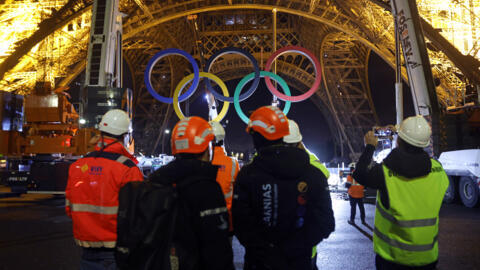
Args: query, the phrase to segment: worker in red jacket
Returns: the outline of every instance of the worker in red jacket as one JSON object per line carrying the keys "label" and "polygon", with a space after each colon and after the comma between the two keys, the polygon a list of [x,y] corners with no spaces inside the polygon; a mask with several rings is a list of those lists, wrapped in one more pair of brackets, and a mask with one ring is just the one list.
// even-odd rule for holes
{"label": "worker in red jacket", "polygon": [[108,111],[103,117],[99,125],[100,136],[94,151],[70,165],[66,196],[66,214],[72,218],[74,239],[77,245],[83,247],[83,252],[80,269],[84,270],[97,269],[116,269],[114,251],[116,240],[118,201],[118,192],[123,185],[131,181],[143,181],[143,175],[136,165],[137,161],[124,147],[123,140],[130,128],[130,120],[126,112],[116,109]]}
{"label": "worker in red jacket", "polygon": [[209,121],[215,136],[215,144],[212,162],[213,165],[219,166],[219,168],[216,179],[217,182],[220,186],[224,195],[226,204],[229,214],[229,225],[229,231],[232,237],[233,235],[233,230],[231,214],[232,199],[233,193],[233,188],[235,181],[237,175],[239,171],[239,166],[238,162],[235,158],[227,156],[225,152],[224,146],[225,130],[219,122]]}

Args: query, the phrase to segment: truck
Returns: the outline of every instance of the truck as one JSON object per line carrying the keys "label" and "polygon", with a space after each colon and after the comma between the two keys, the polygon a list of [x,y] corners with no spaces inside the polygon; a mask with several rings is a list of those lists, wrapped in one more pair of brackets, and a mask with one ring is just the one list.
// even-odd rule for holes
{"label": "truck", "polygon": [[[1,181],[11,187],[12,192],[21,193],[30,191],[56,193],[63,192],[66,186],[69,164],[94,149],[94,144],[89,141],[98,134],[94,127],[81,126],[80,116],[65,92],[66,88],[52,90],[49,83],[42,82],[37,84],[33,92],[26,96],[22,96],[0,91],[0,100],[1,110],[0,119],[3,124],[0,128],[0,154],[5,158],[6,162]],[[127,96],[116,95],[119,97],[108,99],[118,104],[129,103],[121,100],[127,98]]]}
{"label": "truck", "polygon": [[447,151],[440,154],[439,160],[449,178],[450,184],[445,196],[444,201],[447,203],[451,203],[460,199],[463,204],[467,207],[474,207],[479,205],[480,199],[480,149],[468,149],[466,150]]}
{"label": "truck", "polygon": [[30,95],[22,96],[5,92],[0,92],[0,102],[2,109],[1,120],[3,124],[0,129],[0,139],[2,143],[0,153],[6,160],[5,171],[2,175],[3,181],[12,188],[12,191],[21,193],[27,190],[37,190],[41,189],[55,191],[64,189],[65,185],[55,179],[66,179],[69,164],[77,156],[87,153],[90,149],[88,142],[93,134],[87,129],[79,129],[78,120],[79,116],[74,107],[68,100],[68,95],[64,91],[68,88],[61,88],[53,90],[48,82],[38,82]]}

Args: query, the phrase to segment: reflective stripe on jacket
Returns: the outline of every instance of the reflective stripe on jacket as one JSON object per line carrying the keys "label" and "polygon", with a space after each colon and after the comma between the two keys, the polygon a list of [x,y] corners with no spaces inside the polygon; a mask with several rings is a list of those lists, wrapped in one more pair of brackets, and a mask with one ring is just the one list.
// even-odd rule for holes
{"label": "reflective stripe on jacket", "polygon": [[236,178],[239,171],[239,165],[236,159],[227,156],[222,146],[216,146],[214,149],[214,153],[212,163],[214,165],[219,166],[216,180],[219,184],[221,188],[225,198],[227,208],[229,213],[230,221],[230,225],[232,224],[231,219],[231,212],[233,189],[234,183]]}
{"label": "reflective stripe on jacket", "polygon": [[102,151],[97,151],[90,153],[83,158],[76,161],[70,166],[68,182],[66,190],[66,212],[72,218],[73,224],[73,232],[76,243],[83,247],[101,247],[114,248],[116,239],[116,230],[118,206],[118,193],[120,188],[129,181],[143,181],[143,175],[121,143],[106,139],[104,141],[111,144]]}
{"label": "reflective stripe on jacket", "polygon": [[378,194],[375,218],[374,239],[374,251],[384,259],[400,264],[411,266],[421,266],[435,262],[438,258],[438,244],[437,239],[438,233],[439,213],[443,198],[449,184],[448,178],[440,164],[432,159],[432,168],[430,173],[426,176],[410,179],[396,174],[383,164],[384,176],[390,204],[390,208],[386,209],[382,204]]}
{"label": "reflective stripe on jacket", "polygon": [[351,184],[351,185],[348,190],[348,193],[351,197],[356,198],[363,198],[364,196],[364,186],[360,184],[350,175],[348,175],[347,178],[347,182]]}

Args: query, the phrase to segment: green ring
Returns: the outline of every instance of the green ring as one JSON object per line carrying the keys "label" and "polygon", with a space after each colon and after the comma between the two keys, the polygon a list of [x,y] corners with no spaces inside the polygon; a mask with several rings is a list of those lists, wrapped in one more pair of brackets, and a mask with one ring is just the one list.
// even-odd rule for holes
{"label": "green ring", "polygon": [[[244,77],[237,85],[235,89],[233,100],[235,109],[238,115],[247,125],[250,119],[245,115],[240,106],[239,97],[242,90],[245,85],[254,78],[256,72],[252,72]],[[260,71],[260,76],[261,78],[265,77],[269,77],[273,79],[279,83],[284,92],[288,96],[292,96],[288,85],[283,78],[273,73],[265,71]],[[284,114],[287,115],[290,109],[291,105],[291,101],[286,101],[283,111]]]}

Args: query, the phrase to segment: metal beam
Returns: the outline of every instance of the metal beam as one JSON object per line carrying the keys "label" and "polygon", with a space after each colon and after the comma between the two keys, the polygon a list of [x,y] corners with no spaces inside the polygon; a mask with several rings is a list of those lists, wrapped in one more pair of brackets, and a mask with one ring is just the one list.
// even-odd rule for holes
{"label": "metal beam", "polygon": [[[144,31],[152,27],[166,22],[172,20],[194,14],[216,11],[227,10],[247,9],[254,10],[263,10],[270,11],[276,8],[278,12],[286,13],[307,18],[316,21],[320,22],[346,33],[347,34],[360,41],[365,45],[375,51],[380,56],[385,59],[389,59],[389,55],[382,51],[372,43],[364,38],[358,30],[355,31],[352,29],[345,28],[345,24],[343,25],[339,24],[334,21],[303,11],[279,6],[256,4],[234,4],[232,5],[215,5],[186,10],[176,13],[163,16],[159,19],[132,29],[124,34],[124,39],[129,38],[142,31]],[[349,21],[349,18],[343,17],[344,21]],[[155,11],[151,14],[155,15]],[[337,19],[338,17],[333,18]]]}
{"label": "metal beam", "polygon": [[0,81],[4,78],[5,73],[14,67],[22,56],[26,55],[33,47],[55,31],[62,28],[71,21],[85,12],[90,10],[92,1],[90,0],[69,0],[61,9],[56,12],[49,18],[41,22],[38,26],[38,30],[20,44],[11,55],[8,56],[0,65]]}

